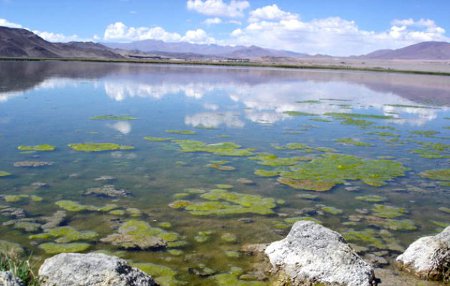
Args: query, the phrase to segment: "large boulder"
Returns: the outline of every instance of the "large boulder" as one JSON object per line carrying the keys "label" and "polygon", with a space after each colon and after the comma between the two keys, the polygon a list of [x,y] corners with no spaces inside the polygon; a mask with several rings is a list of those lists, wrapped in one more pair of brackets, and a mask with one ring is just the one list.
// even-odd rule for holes
{"label": "large boulder", "polygon": [[320,283],[327,285],[370,286],[375,279],[374,275],[373,268],[359,257],[340,234],[312,221],[298,221],[293,226],[287,237],[279,241],[274,242],[267,247],[265,252],[269,259],[272,266],[272,270],[278,278],[277,284],[285,285],[313,285]]}
{"label": "large boulder", "polygon": [[446,281],[450,281],[450,225],[440,233],[434,236],[429,236],[420,238],[414,242],[406,249],[404,253],[397,257],[396,261],[400,268],[412,273],[422,279]]}
{"label": "large boulder", "polygon": [[98,253],[83,254],[75,253],[63,253],[46,259],[39,269],[39,277],[42,281],[41,286],[134,286],[146,286],[157,285],[151,277],[136,268],[131,267],[125,260],[116,257]]}
{"label": "large boulder", "polygon": [[24,286],[24,285],[20,279],[16,277],[9,271],[0,271],[0,286]]}

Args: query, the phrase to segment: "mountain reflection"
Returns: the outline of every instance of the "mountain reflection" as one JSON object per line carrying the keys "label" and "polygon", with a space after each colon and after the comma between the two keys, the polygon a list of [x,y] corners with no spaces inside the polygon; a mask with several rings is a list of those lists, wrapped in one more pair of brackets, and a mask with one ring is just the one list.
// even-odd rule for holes
{"label": "mountain reflection", "polygon": [[[436,118],[438,112],[448,109],[450,102],[450,82],[447,77],[380,73],[323,71],[311,71],[272,69],[177,66],[124,64],[78,63],[43,62],[21,63],[0,62],[0,104],[22,95],[29,90],[61,88],[80,84],[80,79],[93,81],[97,88],[102,89],[109,98],[115,101],[124,101],[136,98],[147,98],[153,100],[161,100],[169,96],[182,95],[203,102],[208,95],[220,95],[228,99],[201,103],[205,110],[185,116],[185,124],[195,127],[213,128],[223,125],[228,127],[239,128],[245,125],[240,116],[257,123],[273,123],[290,118],[286,111],[295,111],[321,115],[331,112],[356,112],[370,108],[378,110],[384,114],[399,118],[393,123],[421,125]],[[132,130],[128,122],[119,122],[109,127],[127,135]],[[432,105],[440,108],[421,108],[420,105]],[[4,70],[9,68],[15,71],[9,73]],[[400,114],[408,114],[400,118]]]}

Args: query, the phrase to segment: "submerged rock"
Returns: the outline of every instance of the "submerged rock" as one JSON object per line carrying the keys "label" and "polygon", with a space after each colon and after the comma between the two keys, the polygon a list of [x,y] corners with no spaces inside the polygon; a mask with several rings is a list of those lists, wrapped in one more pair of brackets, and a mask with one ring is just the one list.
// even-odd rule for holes
{"label": "submerged rock", "polygon": [[346,242],[344,238],[339,234],[314,222],[308,221],[300,221],[294,224],[290,232],[286,238],[282,240],[274,242],[266,248],[265,253],[268,257],[272,266],[272,271],[276,273],[279,280],[277,285],[314,285],[318,283],[329,285],[368,286],[372,285],[375,278],[373,272],[373,268],[361,259]]}
{"label": "submerged rock", "polygon": [[0,271],[0,285],[3,286],[24,286],[23,282],[18,278],[14,276],[12,272],[8,271]]}
{"label": "submerged rock", "polygon": [[98,253],[83,254],[69,253],[57,255],[45,260],[39,270],[39,276],[42,280],[41,286],[51,286],[55,285],[62,286],[80,286],[84,285],[97,286],[144,286],[157,285],[152,277],[137,269],[132,267],[124,260],[116,257]]}
{"label": "submerged rock", "polygon": [[111,197],[109,198],[125,197],[129,195],[128,191],[124,189],[116,189],[114,185],[104,185],[104,186],[92,188],[87,189],[84,193],[84,195],[93,195],[101,197]]}
{"label": "submerged rock", "polygon": [[396,261],[399,266],[403,269],[414,274],[420,278],[431,280],[450,281],[450,225],[440,233],[434,236],[429,236],[420,238],[411,244],[404,253],[397,257]]}

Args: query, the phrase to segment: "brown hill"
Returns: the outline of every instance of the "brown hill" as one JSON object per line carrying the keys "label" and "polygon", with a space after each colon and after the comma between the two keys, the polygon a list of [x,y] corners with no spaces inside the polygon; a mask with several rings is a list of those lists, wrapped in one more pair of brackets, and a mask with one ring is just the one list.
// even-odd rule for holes
{"label": "brown hill", "polygon": [[361,56],[360,58],[371,59],[404,59],[427,60],[450,60],[450,43],[446,42],[441,42],[431,41],[429,42],[424,42],[408,46],[403,48],[392,50],[381,50],[375,51],[366,55]]}

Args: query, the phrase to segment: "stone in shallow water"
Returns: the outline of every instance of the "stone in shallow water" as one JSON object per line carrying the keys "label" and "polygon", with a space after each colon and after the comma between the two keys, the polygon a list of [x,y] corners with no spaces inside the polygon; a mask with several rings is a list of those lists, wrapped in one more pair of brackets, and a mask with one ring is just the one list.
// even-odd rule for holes
{"label": "stone in shallow water", "polygon": [[104,186],[92,188],[87,189],[84,193],[84,195],[92,195],[102,197],[107,197],[111,198],[124,197],[128,196],[130,194],[127,190],[123,189],[116,189],[114,185],[104,185]]}
{"label": "stone in shallow water", "polygon": [[39,276],[42,280],[42,286],[78,286],[82,285],[97,286],[150,286],[157,285],[153,279],[142,271],[132,267],[124,260],[116,257],[98,253],[83,254],[71,253],[55,255],[45,260],[39,270]]}
{"label": "stone in shallow water", "polygon": [[266,248],[265,252],[269,259],[275,273],[277,273],[281,279],[285,279],[285,283],[280,285],[298,285],[320,283],[327,285],[370,286],[375,279],[372,267],[362,260],[345,241],[341,235],[327,228],[313,222],[307,221],[300,221],[295,223],[287,237],[285,239],[272,243]]}
{"label": "stone in shallow water", "polygon": [[420,238],[411,244],[404,253],[397,257],[396,262],[401,268],[409,272],[413,273],[420,278],[431,280],[445,281],[450,282],[450,225],[440,233],[434,236],[429,236]]}

